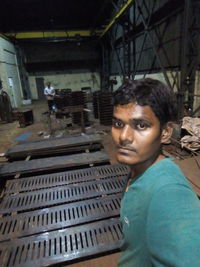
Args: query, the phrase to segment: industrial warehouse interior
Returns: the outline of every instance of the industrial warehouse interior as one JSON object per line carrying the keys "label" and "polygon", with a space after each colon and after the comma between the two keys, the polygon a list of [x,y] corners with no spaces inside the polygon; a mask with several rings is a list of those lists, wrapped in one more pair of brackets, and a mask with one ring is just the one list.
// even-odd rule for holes
{"label": "industrial warehouse interior", "polygon": [[167,157],[171,157],[184,173],[196,195],[200,198],[200,2],[196,0],[165,0],[161,1],[141,0],[76,0],[72,1],[56,0],[3,0],[1,4],[0,29],[0,266],[33,266],[114,267],[118,265],[121,241],[123,235],[120,220],[120,203],[129,172],[129,167],[118,162],[116,156],[116,150],[111,134],[113,111],[113,93],[129,79],[151,78],[160,80],[174,91],[178,112],[171,139],[168,143],[163,145],[163,154]]}

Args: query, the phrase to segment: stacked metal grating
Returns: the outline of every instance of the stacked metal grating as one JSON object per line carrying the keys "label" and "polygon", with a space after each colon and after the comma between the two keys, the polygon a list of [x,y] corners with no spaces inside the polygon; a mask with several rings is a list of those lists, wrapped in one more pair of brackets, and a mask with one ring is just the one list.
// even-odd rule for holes
{"label": "stacked metal grating", "polygon": [[112,101],[112,94],[113,93],[109,92],[97,91],[99,92],[95,92],[93,96],[93,103],[95,118],[99,118],[100,122],[100,124],[108,126],[110,126],[112,123],[113,106]]}
{"label": "stacked metal grating", "polygon": [[100,91],[95,91],[93,94],[93,106],[94,114],[94,118],[97,119],[99,118],[99,105],[98,107],[99,104],[98,99],[98,95]]}
{"label": "stacked metal grating", "polygon": [[56,96],[54,98],[55,103],[57,107],[57,109],[61,110],[65,107],[73,105],[72,104],[72,98],[71,93],[72,93],[71,89],[62,89],[60,90],[59,91],[57,95],[56,93]]}
{"label": "stacked metal grating", "polygon": [[[86,100],[86,96],[85,92],[79,91],[74,91],[76,92],[72,92],[71,97],[72,95],[72,105],[74,106],[81,105],[85,107],[86,109],[87,107]],[[72,115],[72,122],[75,124],[81,125],[81,113],[77,112],[73,114]],[[89,125],[88,115],[85,111],[84,113],[84,123],[86,126]]]}

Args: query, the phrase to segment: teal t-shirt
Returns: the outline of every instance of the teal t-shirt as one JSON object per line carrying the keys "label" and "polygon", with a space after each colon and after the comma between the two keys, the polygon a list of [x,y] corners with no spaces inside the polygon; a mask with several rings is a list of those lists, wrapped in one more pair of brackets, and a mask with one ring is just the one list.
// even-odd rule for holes
{"label": "teal t-shirt", "polygon": [[124,238],[122,246],[122,251],[119,263],[119,267],[147,267],[152,266],[159,267],[163,266],[178,267],[200,267],[200,202],[190,186],[188,182],[179,168],[171,159],[167,158],[154,164],[132,182],[128,191],[124,195],[121,204],[121,219],[123,228]]}

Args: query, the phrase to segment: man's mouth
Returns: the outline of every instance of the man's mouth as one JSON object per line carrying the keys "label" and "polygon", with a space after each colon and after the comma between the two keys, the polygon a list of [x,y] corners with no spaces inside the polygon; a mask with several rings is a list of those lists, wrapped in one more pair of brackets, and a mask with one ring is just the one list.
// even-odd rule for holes
{"label": "man's mouth", "polygon": [[136,151],[136,149],[128,147],[124,147],[118,146],[118,150],[125,151],[137,152]]}

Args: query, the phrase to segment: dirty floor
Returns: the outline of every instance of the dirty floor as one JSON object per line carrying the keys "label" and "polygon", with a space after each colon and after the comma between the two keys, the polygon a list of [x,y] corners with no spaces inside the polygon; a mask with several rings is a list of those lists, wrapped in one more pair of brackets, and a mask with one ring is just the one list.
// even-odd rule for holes
{"label": "dirty floor", "polygon": [[[46,101],[35,101],[32,105],[28,105],[23,107],[23,109],[32,109],[34,118],[34,123],[30,125],[23,128],[20,128],[18,120],[11,123],[0,123],[0,151],[1,155],[0,160],[0,164],[5,164],[7,160],[3,155],[9,147],[13,146],[19,142],[17,139],[24,138],[24,140],[28,140],[42,138],[66,136],[67,134],[81,133],[81,130],[79,126],[71,125],[70,118],[56,119],[54,115],[48,117],[48,107]],[[86,133],[99,133],[102,137],[102,139],[105,151],[109,154],[111,163],[116,163],[115,150],[112,141],[110,133],[110,126],[105,126],[99,125],[98,120],[95,120],[91,114],[90,115],[91,125],[86,128]],[[67,266],[76,267],[116,267],[118,261],[119,253],[109,255],[105,256],[94,259],[82,261],[82,262],[69,265]],[[200,156],[195,159],[191,157],[191,158],[181,161],[177,157],[176,161],[188,177],[189,176],[193,177],[197,186],[196,189],[199,190],[199,196],[200,194],[200,167],[196,162],[196,160],[200,160]]]}

